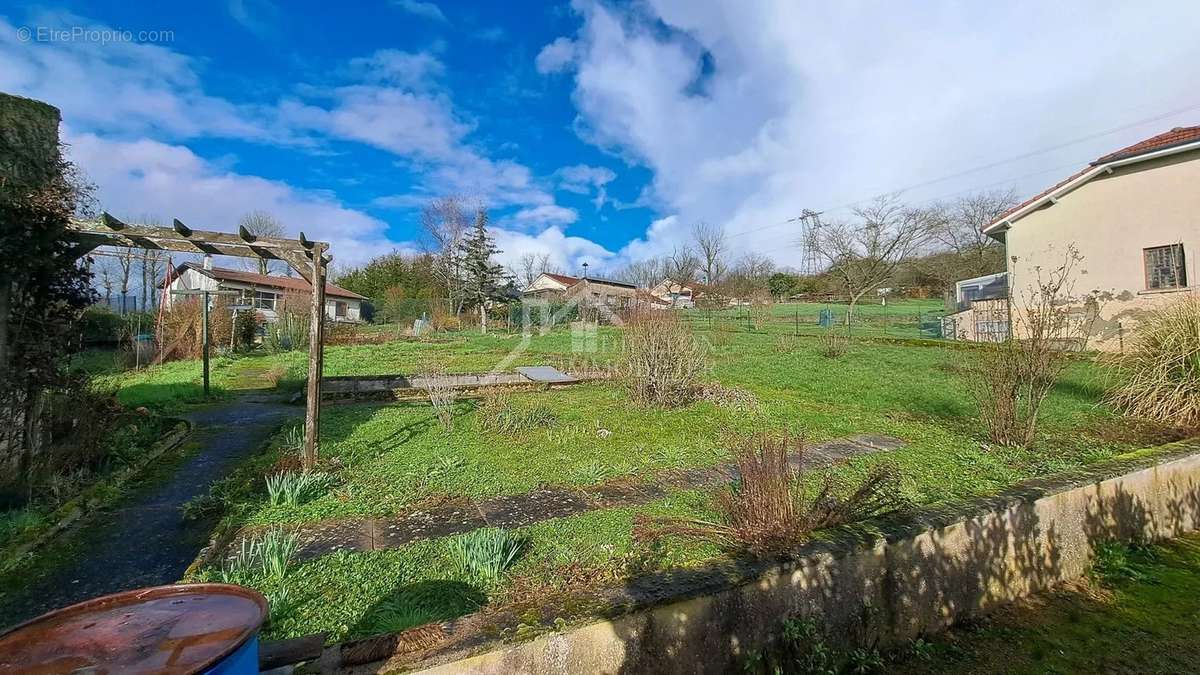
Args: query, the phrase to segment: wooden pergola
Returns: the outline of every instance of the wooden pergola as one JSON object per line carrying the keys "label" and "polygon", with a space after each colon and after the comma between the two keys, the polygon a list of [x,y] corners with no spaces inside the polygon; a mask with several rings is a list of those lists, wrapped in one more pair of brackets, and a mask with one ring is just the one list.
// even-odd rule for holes
{"label": "wooden pergola", "polygon": [[329,243],[308,240],[301,231],[297,240],[259,237],[240,227],[237,235],[211,231],[193,230],[175,218],[172,228],[126,224],[106,213],[102,213],[100,219],[92,221],[73,220],[68,227],[67,237],[77,243],[73,251],[78,258],[86,255],[99,246],[112,246],[284,261],[312,286],[311,296],[309,358],[306,400],[305,436],[302,458],[303,465],[309,469],[317,459],[321,387],[323,368],[323,340],[326,266],[333,259],[328,253]]}

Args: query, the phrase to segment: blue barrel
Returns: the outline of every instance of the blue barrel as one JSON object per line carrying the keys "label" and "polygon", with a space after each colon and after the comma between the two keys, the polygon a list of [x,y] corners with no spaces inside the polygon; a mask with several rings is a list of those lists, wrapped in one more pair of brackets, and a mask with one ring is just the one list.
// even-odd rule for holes
{"label": "blue barrel", "polygon": [[254,590],[227,584],[183,584],[142,589],[100,597],[45,614],[0,634],[0,672],[44,672],[167,673],[182,675],[248,675],[258,673],[258,632],[269,611],[265,598]]}

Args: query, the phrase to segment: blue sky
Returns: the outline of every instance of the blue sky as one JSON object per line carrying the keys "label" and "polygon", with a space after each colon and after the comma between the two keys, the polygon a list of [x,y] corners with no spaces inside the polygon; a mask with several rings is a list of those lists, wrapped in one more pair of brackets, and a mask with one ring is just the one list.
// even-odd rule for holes
{"label": "blue sky", "polygon": [[[726,227],[738,252],[757,251],[788,265],[798,257],[788,218],[807,207],[845,218],[856,202],[899,189],[914,204],[983,187],[1037,191],[1096,155],[1175,126],[1200,123],[1200,45],[1198,3],[1113,3],[1069,0],[1048,9],[1041,3],[924,3],[913,8],[870,3],[716,2],[653,0],[642,2],[505,3],[405,0],[371,3],[236,1],[203,3],[66,2],[11,5],[0,13],[0,90],[38,98],[60,107],[72,156],[97,183],[103,207],[122,218],[179,218],[196,227],[232,230],[243,212],[269,210],[295,231],[330,240],[339,262],[353,264],[390,250],[419,247],[419,205],[431,197],[458,192],[489,204],[505,263],[525,252],[548,253],[567,271],[587,261],[600,270],[686,244],[689,225],[701,219]],[[108,42],[95,30],[130,30]],[[51,36],[49,28],[94,32]]]}

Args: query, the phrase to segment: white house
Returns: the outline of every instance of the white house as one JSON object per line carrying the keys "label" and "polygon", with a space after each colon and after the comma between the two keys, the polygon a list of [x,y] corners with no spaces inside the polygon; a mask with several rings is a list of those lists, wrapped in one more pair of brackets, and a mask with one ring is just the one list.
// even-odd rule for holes
{"label": "white house", "polygon": [[[306,313],[311,301],[311,285],[301,278],[265,275],[241,270],[213,267],[211,257],[206,257],[203,264],[185,263],[173,270],[168,291],[197,290],[236,290],[242,293],[235,300],[240,304],[253,305],[266,322],[274,322],[285,303],[294,303]],[[326,316],[333,321],[346,322],[361,322],[361,305],[366,298],[349,290],[327,283],[325,305]],[[186,297],[169,293],[165,301],[168,307]]]}

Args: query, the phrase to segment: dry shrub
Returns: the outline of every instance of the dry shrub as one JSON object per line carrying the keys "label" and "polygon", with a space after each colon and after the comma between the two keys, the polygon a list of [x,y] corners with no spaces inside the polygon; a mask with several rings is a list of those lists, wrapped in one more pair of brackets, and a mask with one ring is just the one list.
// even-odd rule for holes
{"label": "dry shrub", "polygon": [[1023,306],[1012,310],[1016,337],[966,353],[969,359],[964,369],[968,391],[977,403],[980,417],[992,441],[1005,446],[1030,447],[1035,439],[1040,408],[1070,362],[1072,350],[1082,346],[1088,331],[1086,322],[1078,319],[1072,307],[1071,286],[1074,265],[1081,259],[1072,247],[1063,265],[1044,275],[1038,268],[1036,282],[1025,294]]}
{"label": "dry shrub", "polygon": [[439,362],[430,358],[426,358],[419,367],[418,376],[425,379],[425,388],[436,418],[445,431],[449,432],[453,430],[453,408],[458,393],[448,382],[447,374],[445,366]]}
{"label": "dry shrub", "polygon": [[554,411],[542,404],[521,404],[504,387],[489,387],[480,390],[481,399],[476,411],[480,426],[485,431],[503,434],[515,434],[551,426],[558,420]]}
{"label": "dry shrub", "polygon": [[810,498],[806,478],[789,463],[789,455],[802,456],[802,446],[799,440],[784,434],[759,433],[733,442],[733,453],[741,478],[729,490],[718,495],[714,505],[720,516],[719,522],[672,518],[649,519],[641,516],[635,526],[635,536],[641,540],[655,540],[665,536],[692,537],[714,542],[730,551],[747,551],[758,554],[786,552],[807,540],[814,531],[893,510],[903,505],[900,495],[899,474],[894,465],[877,463],[859,484],[848,491],[841,488],[830,472],[823,472],[815,491]]}
{"label": "dry shrub", "polygon": [[751,320],[756,331],[764,330],[769,324],[772,318],[772,301],[769,294],[756,294],[751,300],[750,312]]}
{"label": "dry shrub", "polygon": [[710,382],[701,386],[696,397],[719,406],[743,412],[754,413],[761,412],[761,403],[755,394],[747,390],[734,387],[726,387],[718,382]]}
{"label": "dry shrub", "polygon": [[827,358],[834,359],[844,356],[849,350],[851,339],[848,333],[844,333],[838,330],[830,329],[822,333],[819,340],[818,352],[823,356]]}
{"label": "dry shrub", "polygon": [[632,313],[625,327],[618,368],[630,391],[632,398],[638,403],[667,407],[685,405],[693,400],[701,377],[708,369],[708,354],[704,346],[684,323],[671,312],[648,311]]}
{"label": "dry shrub", "polygon": [[1200,297],[1190,296],[1155,312],[1137,325],[1129,350],[1116,358],[1123,382],[1107,397],[1112,404],[1130,416],[1152,420],[1183,429],[1200,429]]}
{"label": "dry shrub", "polygon": [[797,350],[800,341],[797,335],[782,335],[777,337],[774,348],[776,353],[784,354],[791,353]]}

